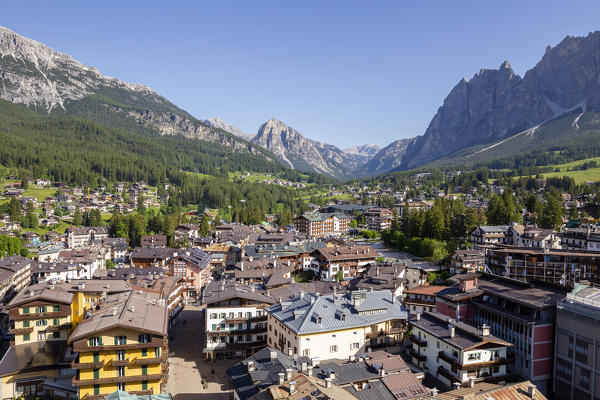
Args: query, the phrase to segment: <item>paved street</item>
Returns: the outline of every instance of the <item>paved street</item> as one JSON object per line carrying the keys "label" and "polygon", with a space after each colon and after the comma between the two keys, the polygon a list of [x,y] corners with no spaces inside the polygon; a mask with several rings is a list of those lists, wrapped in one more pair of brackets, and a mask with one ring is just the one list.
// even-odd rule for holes
{"label": "paved street", "polygon": [[[204,330],[201,307],[187,306],[185,310],[181,313],[175,326],[170,330],[169,353],[169,380],[166,388],[173,396],[174,400],[228,400],[233,398],[226,374],[226,370],[240,360],[218,361],[214,363],[214,375],[211,371],[211,365],[206,362],[203,354]],[[204,378],[208,384],[207,389],[203,388],[202,382]]]}

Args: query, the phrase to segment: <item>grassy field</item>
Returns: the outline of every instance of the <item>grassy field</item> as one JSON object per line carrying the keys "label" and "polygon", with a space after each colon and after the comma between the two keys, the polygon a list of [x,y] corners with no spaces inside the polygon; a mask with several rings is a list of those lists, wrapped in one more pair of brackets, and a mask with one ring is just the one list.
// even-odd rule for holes
{"label": "grassy field", "polygon": [[56,194],[57,190],[56,188],[35,188],[29,187],[31,188],[26,189],[23,194],[23,197],[32,197],[36,198],[39,202],[43,202],[46,197],[53,196]]}
{"label": "grassy field", "polygon": [[600,157],[595,157],[575,161],[567,163],[554,165],[552,169],[557,169],[560,171],[541,174],[546,178],[568,176],[573,178],[577,184],[584,183],[590,181],[600,181],[600,168],[590,168],[586,170],[580,170],[570,171],[568,170],[588,162],[594,161],[600,164]]}

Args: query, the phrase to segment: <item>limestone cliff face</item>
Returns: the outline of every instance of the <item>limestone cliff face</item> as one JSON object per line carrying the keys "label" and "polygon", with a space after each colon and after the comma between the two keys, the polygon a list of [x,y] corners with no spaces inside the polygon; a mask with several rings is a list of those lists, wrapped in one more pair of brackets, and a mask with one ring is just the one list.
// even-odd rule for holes
{"label": "limestone cliff face", "polygon": [[410,143],[401,164],[402,169],[414,168],[473,145],[491,143],[524,131],[579,105],[590,110],[597,110],[600,106],[600,32],[594,32],[585,37],[567,37],[554,48],[548,47],[541,61],[522,78],[514,73],[507,61],[496,70],[482,70],[469,81],[464,79],[457,84],[446,98],[423,135]]}
{"label": "limestone cliff face", "polygon": [[387,146],[381,149],[362,166],[355,170],[355,174],[358,176],[368,176],[380,174],[387,172],[399,167],[409,144],[415,139],[413,138],[406,139],[401,139],[393,142]]}
{"label": "limestone cliff face", "polygon": [[243,138],[247,140],[251,140],[254,136],[241,130],[235,126],[228,123],[224,121],[217,117],[214,118],[211,118],[203,120],[203,123],[210,126],[224,130],[233,134],[238,137]]}
{"label": "limestone cliff face", "polygon": [[271,119],[261,126],[257,134],[252,141],[278,156],[283,163],[293,168],[301,170],[318,172],[334,177],[343,178],[351,176],[351,171],[358,165],[354,159],[335,146],[308,139],[294,129],[275,119]]}
{"label": "limestone cliff face", "polygon": [[374,157],[377,152],[382,148],[375,144],[366,144],[364,145],[359,145],[350,147],[343,150],[343,152],[355,159],[358,164],[364,164]]}
{"label": "limestone cliff face", "polygon": [[153,90],[143,85],[127,83],[101,74],[97,69],[80,63],[67,54],[60,53],[41,43],[21,36],[4,27],[0,27],[0,98],[15,103],[23,104],[41,111],[72,114],[118,128],[129,129],[133,126],[140,130],[167,135],[182,135],[186,137],[218,143],[234,150],[269,156],[266,152],[246,141],[238,140],[236,136],[221,129],[201,122],[176,106]]}

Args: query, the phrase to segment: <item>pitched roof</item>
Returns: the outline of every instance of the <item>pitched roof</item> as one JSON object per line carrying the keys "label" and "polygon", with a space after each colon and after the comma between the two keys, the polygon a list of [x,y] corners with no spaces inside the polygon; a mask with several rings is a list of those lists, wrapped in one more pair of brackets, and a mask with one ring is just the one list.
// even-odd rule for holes
{"label": "pitched roof", "polygon": [[53,303],[71,304],[73,296],[73,294],[53,285],[48,282],[43,282],[28,287],[20,291],[6,307],[8,309],[34,301],[47,301]]}
{"label": "pitched roof", "polygon": [[[455,320],[447,316],[437,312],[423,312],[419,319],[410,319],[410,324],[451,345],[462,350],[467,350],[481,345],[485,343],[492,343],[501,346],[511,346],[511,344],[492,335],[483,335],[482,331],[470,325]],[[455,326],[454,336],[450,336],[449,325]]]}
{"label": "pitched roof", "polygon": [[407,289],[403,291],[403,294],[414,294],[433,295],[446,288],[446,286],[436,285],[423,285],[421,286],[415,287],[411,289]]}
{"label": "pitched roof", "polygon": [[91,316],[83,320],[73,332],[69,338],[69,343],[116,327],[122,327],[137,331],[161,335],[167,335],[168,320],[167,309],[164,305],[154,304],[135,292],[131,292],[108,295],[104,301],[100,305],[100,309],[91,312]]}
{"label": "pitched roof", "polygon": [[240,298],[272,304],[276,301],[272,298],[267,296],[256,289],[254,285],[248,285],[227,281],[213,281],[206,286],[203,295],[203,304],[211,304],[225,300],[236,298]]}
{"label": "pitched roof", "polygon": [[[319,295],[312,293],[294,299],[290,301],[276,304],[265,309],[272,315],[298,335],[363,327],[394,319],[407,319],[408,314],[401,303],[395,300],[391,292],[385,290],[368,292],[360,291],[344,294]],[[357,296],[361,298],[355,302]],[[343,318],[339,317],[343,314]]]}
{"label": "pitched roof", "polygon": [[[438,394],[435,399],[446,400],[459,400],[467,397],[471,400],[531,400],[532,398],[528,395],[528,391],[531,381],[524,381],[515,384],[499,385],[483,383],[475,385],[475,388],[463,388]],[[546,400],[547,398],[539,390],[535,390],[535,394],[533,400]]]}
{"label": "pitched roof", "polygon": [[404,400],[422,397],[429,396],[430,390],[424,386],[422,384],[415,376],[412,372],[408,371],[400,372],[401,373],[386,376],[382,378],[382,382],[397,400]]}
{"label": "pitched roof", "polygon": [[360,259],[374,259],[378,257],[378,255],[374,248],[370,246],[356,245],[358,246],[337,246],[332,248],[326,247],[317,249],[316,252],[326,259],[328,261],[342,261]]}

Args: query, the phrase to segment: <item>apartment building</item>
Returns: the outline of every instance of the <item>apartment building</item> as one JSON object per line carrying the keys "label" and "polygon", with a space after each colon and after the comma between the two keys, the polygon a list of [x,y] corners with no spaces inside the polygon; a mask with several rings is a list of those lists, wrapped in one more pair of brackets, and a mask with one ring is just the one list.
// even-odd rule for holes
{"label": "apartment building", "polygon": [[159,394],[166,383],[168,376],[167,358],[168,350],[167,338],[168,320],[166,307],[149,301],[142,295],[131,292],[110,295],[83,320],[72,333],[69,340],[74,352],[78,354],[72,365],[77,372],[72,384],[79,388],[79,399],[100,399],[116,390],[120,390],[135,394]]}
{"label": "apartment building", "polygon": [[478,271],[482,268],[485,263],[485,256],[483,251],[477,250],[456,250],[452,255],[450,259],[450,273],[454,275],[467,272],[473,272]]}
{"label": "apartment building", "polygon": [[211,281],[211,272],[210,263],[212,259],[212,255],[205,252],[197,248],[193,248],[180,252],[178,252],[169,263],[169,270],[170,274],[184,280],[184,288],[186,297],[193,299],[198,297],[203,289]]}
{"label": "apartment building", "polygon": [[350,222],[350,218],[341,213],[330,213],[308,212],[295,217],[295,227],[297,231],[309,237],[340,236],[338,235],[345,234],[348,230],[348,223]]}
{"label": "apartment building", "polygon": [[15,335],[13,339],[15,345],[51,341],[67,341],[73,323],[71,306],[73,299],[73,294],[56,287],[52,284],[40,283],[29,287],[18,294],[6,307],[12,325],[11,332]]}
{"label": "apartment building", "polygon": [[378,256],[377,252],[370,246],[364,246],[358,245],[356,246],[337,246],[332,248],[326,247],[316,249],[313,254],[314,259],[311,263],[310,267],[321,280],[328,281],[335,281],[340,277],[344,280],[352,279],[359,276],[365,269],[368,264],[375,262]]}
{"label": "apartment building", "polygon": [[477,273],[466,273],[453,276],[451,280],[458,282],[435,293],[436,295],[436,311],[462,322],[469,323],[473,322],[474,310],[472,300],[479,297],[483,293],[478,286],[478,279],[481,275]]}
{"label": "apartment building", "polygon": [[529,283],[489,274],[481,274],[477,283],[477,288],[482,292],[481,296],[472,300],[475,326],[488,325],[492,334],[512,344],[508,354],[516,359],[510,369],[525,379],[529,380],[545,394],[552,386],[554,351],[554,337],[556,317],[556,304],[566,297],[566,291],[555,286],[542,283]]}
{"label": "apartment building", "polygon": [[494,245],[506,243],[507,237],[507,233],[510,227],[501,225],[495,226],[485,226],[481,225],[472,229],[470,233],[470,239],[472,248],[476,250],[483,250],[486,248]]}
{"label": "apartment building", "polygon": [[205,289],[202,302],[206,305],[205,317],[206,335],[206,343],[204,351],[207,358],[213,360],[224,356],[231,357],[246,357],[266,346],[267,320],[266,308],[274,303],[273,299],[258,291],[254,285],[244,285],[231,282],[220,281],[210,283]]}
{"label": "apartment building", "polygon": [[79,248],[87,246],[91,244],[96,241],[100,241],[109,237],[108,227],[71,227],[66,230],[67,236],[67,244],[69,249]]}
{"label": "apartment building", "polygon": [[365,270],[355,279],[350,282],[350,286],[351,290],[360,289],[371,290],[388,290],[393,293],[396,297],[403,295],[405,280],[405,269],[403,264],[386,262],[378,263],[367,264]]}
{"label": "apartment building", "polygon": [[32,279],[32,266],[33,260],[21,256],[15,255],[0,260],[0,304],[7,304],[18,292],[31,283]]}
{"label": "apartment building", "polygon": [[489,250],[486,255],[486,262],[489,270],[495,274],[521,280],[530,281],[536,280],[569,287],[573,287],[582,281],[589,281],[593,283],[600,283],[600,258],[597,252],[582,250],[567,250],[549,249],[541,250],[530,248],[498,248]]}
{"label": "apartment building", "polygon": [[403,293],[403,303],[410,316],[415,316],[416,314],[420,314],[424,312],[431,312],[436,311],[436,294],[447,287],[445,286],[429,285],[425,285],[406,290]]}
{"label": "apartment building", "polygon": [[319,295],[319,293],[301,293],[292,300],[279,302],[267,308],[268,318],[268,346],[273,347],[289,355],[316,357],[323,359],[339,358],[343,359],[364,352],[369,348],[399,343],[408,314],[401,304],[390,291],[365,291],[361,290],[344,294]]}
{"label": "apartment building", "polygon": [[171,248],[151,247],[136,247],[132,252],[130,256],[130,263],[133,268],[143,268],[156,267],[167,268],[169,263],[175,255],[175,250]]}
{"label": "apartment building", "polygon": [[456,388],[469,385],[470,381],[481,382],[501,383],[507,381],[507,365],[513,360],[507,356],[507,351],[511,344],[492,335],[488,326],[484,325],[479,329],[455,320],[437,312],[426,312],[418,315],[409,321],[413,331],[411,338],[413,346],[409,351],[414,363],[428,371],[449,388]]}
{"label": "apartment building", "polygon": [[58,255],[57,261],[73,265],[80,266],[84,268],[83,274],[80,278],[90,279],[98,269],[105,269],[106,263],[107,249],[92,247],[89,248],[66,249],[60,251]]}
{"label": "apartment building", "polygon": [[600,346],[600,333],[598,329],[598,325],[600,318],[600,289],[594,287],[581,285],[567,295],[566,298],[558,303],[556,315],[556,327],[553,390],[557,397],[563,399],[571,399],[592,400],[600,397]]}
{"label": "apartment building", "polygon": [[390,228],[393,221],[393,213],[390,209],[382,207],[373,207],[364,212],[367,229],[377,231],[379,232],[383,230]]}

